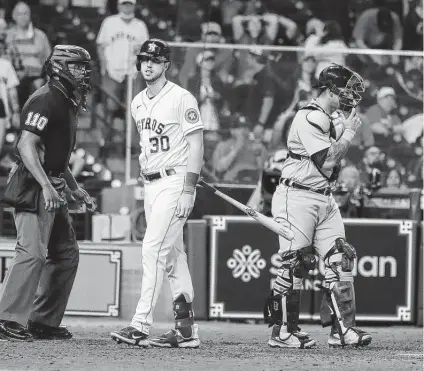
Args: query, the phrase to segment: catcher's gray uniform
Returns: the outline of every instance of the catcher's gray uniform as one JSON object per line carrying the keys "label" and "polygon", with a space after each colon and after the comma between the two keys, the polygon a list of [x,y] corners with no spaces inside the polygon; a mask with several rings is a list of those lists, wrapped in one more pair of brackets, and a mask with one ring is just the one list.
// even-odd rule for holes
{"label": "catcher's gray uniform", "polygon": [[[324,295],[321,316],[323,326],[332,326],[329,345],[342,346],[346,344],[367,345],[372,339],[369,335],[355,327],[355,301],[352,270],[356,256],[353,246],[346,242],[343,221],[337,204],[332,195],[330,186],[340,168],[338,164],[332,169],[322,166],[334,141],[338,142],[343,136],[344,127],[336,120],[316,101],[312,100],[309,104],[299,110],[294,118],[288,137],[289,158],[283,163],[281,179],[272,200],[272,213],[275,219],[289,221],[295,236],[292,242],[280,237],[280,252],[283,262],[274,283],[272,295],[267,300],[265,316],[274,326],[269,342],[270,346],[307,348],[315,345],[315,341],[299,330],[298,325],[300,305],[300,291],[304,275],[316,265],[316,253],[323,259],[325,267]],[[331,107],[335,99],[334,95],[339,93],[339,105],[348,102],[351,108],[355,106],[348,97],[359,96],[351,85],[353,77],[358,84],[363,82],[360,76],[342,66],[332,65],[323,71],[320,77],[321,101]],[[346,133],[342,146],[348,147],[350,133]],[[321,158],[321,166],[317,159]]]}

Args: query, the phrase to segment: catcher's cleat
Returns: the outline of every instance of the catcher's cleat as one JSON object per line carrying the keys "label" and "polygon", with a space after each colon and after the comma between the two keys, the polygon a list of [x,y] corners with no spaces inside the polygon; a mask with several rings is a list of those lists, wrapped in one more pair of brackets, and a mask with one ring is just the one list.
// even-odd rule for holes
{"label": "catcher's cleat", "polygon": [[112,332],[110,337],[118,343],[118,344],[123,343],[130,345],[135,345],[141,347],[148,347],[149,345],[148,335],[142,332],[131,326],[129,326],[119,331]]}
{"label": "catcher's cleat", "polygon": [[173,329],[156,338],[150,340],[150,344],[155,347],[170,348],[174,347],[185,348],[198,348],[200,345],[200,340],[198,334],[198,325],[192,325],[192,335],[188,338],[184,338],[179,329],[175,330]]}
{"label": "catcher's cleat", "polygon": [[271,347],[290,348],[295,348],[306,349],[311,348],[317,344],[306,332],[299,331],[291,332],[280,331],[281,326],[277,325],[273,325],[272,333],[269,339],[268,343]]}
{"label": "catcher's cleat", "polygon": [[2,340],[6,340],[33,341],[33,337],[27,330],[25,327],[18,323],[13,321],[6,321],[2,320],[4,321],[0,321],[0,336]]}
{"label": "catcher's cleat", "polygon": [[356,327],[349,327],[343,335],[343,343],[340,337],[339,333],[333,330],[330,334],[328,341],[329,346],[334,348],[348,346],[352,346],[356,347],[365,346],[370,344],[372,340],[371,335],[360,329]]}
{"label": "catcher's cleat", "polygon": [[67,340],[72,338],[72,333],[64,326],[54,327],[43,324],[37,322],[29,321],[28,326],[28,332],[32,335],[34,339],[45,340]]}

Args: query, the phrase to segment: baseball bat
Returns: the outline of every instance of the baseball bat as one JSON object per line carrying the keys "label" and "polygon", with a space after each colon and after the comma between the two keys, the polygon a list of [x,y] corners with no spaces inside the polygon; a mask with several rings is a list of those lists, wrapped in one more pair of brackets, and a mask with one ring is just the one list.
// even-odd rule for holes
{"label": "baseball bat", "polygon": [[247,206],[227,195],[218,190],[211,185],[200,179],[198,184],[207,190],[228,202],[254,219],[267,228],[276,233],[282,237],[290,241],[294,239],[294,234],[292,230],[289,229],[289,224],[283,224],[279,223],[272,219],[258,212]]}

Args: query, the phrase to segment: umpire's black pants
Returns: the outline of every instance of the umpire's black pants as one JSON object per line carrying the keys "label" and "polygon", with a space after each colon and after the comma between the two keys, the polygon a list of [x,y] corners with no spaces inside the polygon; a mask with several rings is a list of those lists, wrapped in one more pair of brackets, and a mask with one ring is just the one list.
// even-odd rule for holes
{"label": "umpire's black pants", "polygon": [[15,223],[17,231],[17,241],[14,258],[9,268],[4,282],[0,290],[0,320],[14,321],[26,326],[29,319],[43,324],[56,327],[60,325],[67,305],[77,270],[79,259],[79,252],[74,230],[72,226],[67,206],[62,206],[56,213],[45,210],[43,197],[41,193],[38,213],[19,212],[15,213]]}

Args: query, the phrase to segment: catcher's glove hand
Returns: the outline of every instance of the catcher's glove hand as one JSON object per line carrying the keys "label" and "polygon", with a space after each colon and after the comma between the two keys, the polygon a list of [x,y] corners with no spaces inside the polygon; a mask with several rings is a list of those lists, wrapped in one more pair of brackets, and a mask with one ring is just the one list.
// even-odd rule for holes
{"label": "catcher's glove hand", "polygon": [[329,179],[330,182],[336,181],[337,180],[341,170],[341,166],[342,167],[340,163],[339,163],[334,166],[334,167],[331,175]]}

